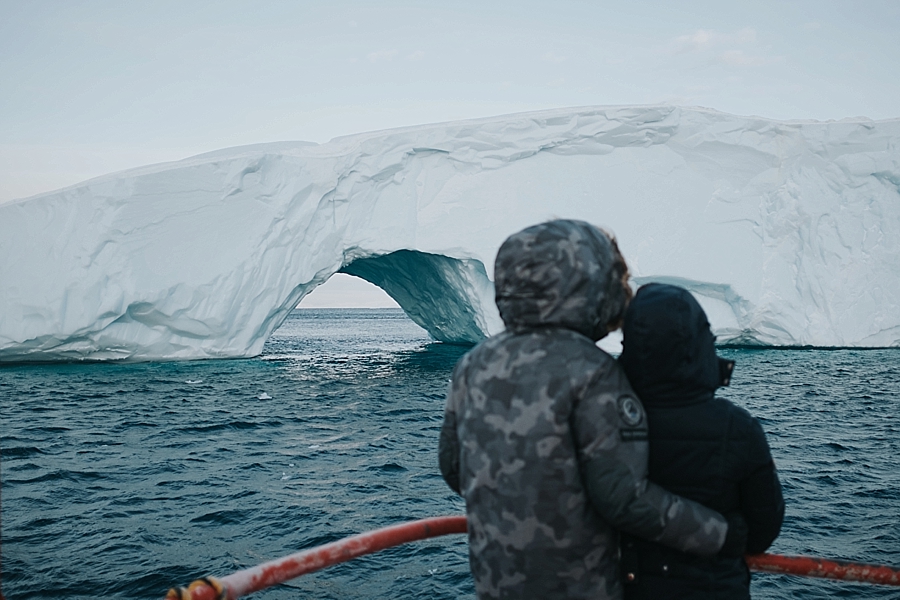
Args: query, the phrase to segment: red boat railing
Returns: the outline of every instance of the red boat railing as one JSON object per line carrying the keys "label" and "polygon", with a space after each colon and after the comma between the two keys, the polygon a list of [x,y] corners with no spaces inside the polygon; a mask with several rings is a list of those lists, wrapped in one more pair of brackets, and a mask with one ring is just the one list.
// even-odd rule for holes
{"label": "red boat railing", "polygon": [[789,556],[773,554],[748,555],[745,559],[751,571],[783,574],[885,585],[900,586],[900,569],[881,565],[873,565],[803,556]]}
{"label": "red boat railing", "polygon": [[[234,600],[246,595],[290,580],[305,574],[364,555],[409,542],[455,533],[466,533],[466,516],[447,516],[418,520],[367,532],[303,551],[216,579],[209,577],[195,581],[187,588],[174,588],[169,591],[166,600]],[[754,571],[896,586],[900,586],[900,569],[886,566],[862,564],[810,557],[761,554],[746,557],[747,566]]]}
{"label": "red boat railing", "polygon": [[234,600],[248,594],[351,559],[405,543],[450,534],[467,532],[466,516],[448,516],[423,519],[387,527],[367,532],[303,551],[216,579],[209,577],[194,582],[187,588],[172,588],[166,596],[166,600]]}

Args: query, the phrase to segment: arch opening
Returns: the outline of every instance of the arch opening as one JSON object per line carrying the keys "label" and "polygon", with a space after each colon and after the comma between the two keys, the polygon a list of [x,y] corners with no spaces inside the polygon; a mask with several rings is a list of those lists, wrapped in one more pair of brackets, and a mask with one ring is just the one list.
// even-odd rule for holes
{"label": "arch opening", "polygon": [[449,343],[473,344],[502,329],[502,323],[494,303],[494,289],[481,262],[473,259],[456,259],[441,255],[409,250],[400,250],[388,254],[358,258],[342,267],[338,272],[356,276],[378,286],[394,299],[410,318],[429,333],[436,340]]}
{"label": "arch opening", "polygon": [[344,309],[365,308],[385,309],[389,308],[398,309],[399,305],[382,289],[371,283],[353,275],[338,272],[334,274],[323,283],[304,296],[296,308],[305,309]]}

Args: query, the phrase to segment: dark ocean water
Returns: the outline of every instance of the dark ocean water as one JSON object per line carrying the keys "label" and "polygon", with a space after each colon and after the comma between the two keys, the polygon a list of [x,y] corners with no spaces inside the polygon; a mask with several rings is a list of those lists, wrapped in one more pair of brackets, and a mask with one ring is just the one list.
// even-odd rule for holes
{"label": "dark ocean water", "polygon": [[[436,447],[446,387],[452,367],[465,348],[434,343],[398,310],[296,310],[257,359],[182,363],[38,365],[0,368],[2,479],[2,585],[6,598],[162,598],[167,588],[207,574],[220,575],[362,531],[417,518],[463,512],[463,503],[446,488],[436,468]],[[789,503],[785,526],[772,551],[900,565],[900,350],[729,350],[721,352],[739,362],[732,387],[723,394],[759,417],[768,434]],[[451,536],[400,547],[312,574],[251,598],[473,598],[464,536]],[[754,598],[900,598],[899,589],[757,574],[753,583]]]}

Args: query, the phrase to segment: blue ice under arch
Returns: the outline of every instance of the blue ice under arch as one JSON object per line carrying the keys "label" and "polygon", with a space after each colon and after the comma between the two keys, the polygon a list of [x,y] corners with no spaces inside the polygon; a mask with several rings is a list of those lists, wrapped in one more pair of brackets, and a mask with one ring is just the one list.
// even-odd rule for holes
{"label": "blue ice under arch", "polygon": [[387,254],[357,258],[341,268],[339,272],[359,277],[379,287],[395,300],[410,318],[429,333],[435,340],[452,343],[476,343],[496,331],[499,318],[493,303],[493,285],[487,276],[484,265],[476,259],[460,259],[413,250],[399,250]]}

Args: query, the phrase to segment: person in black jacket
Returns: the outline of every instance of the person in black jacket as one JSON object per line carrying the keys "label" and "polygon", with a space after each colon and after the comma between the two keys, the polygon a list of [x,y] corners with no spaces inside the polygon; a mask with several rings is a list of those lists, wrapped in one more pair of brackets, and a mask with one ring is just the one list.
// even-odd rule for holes
{"label": "person in black jacket", "polygon": [[[649,284],[640,288],[625,314],[623,351],[619,359],[629,380],[647,410],[649,431],[649,478],[657,484],[688,499],[694,500],[727,516],[740,514],[748,527],[746,554],[765,552],[779,533],[785,512],[781,488],[765,435],[759,423],[745,410],[714,395],[717,388],[728,384],[735,363],[717,357],[709,323],[703,309],[687,290],[672,285]],[[750,574],[743,558],[691,555],[634,537],[622,535],[622,561],[626,600],[691,599],[750,599]]]}

